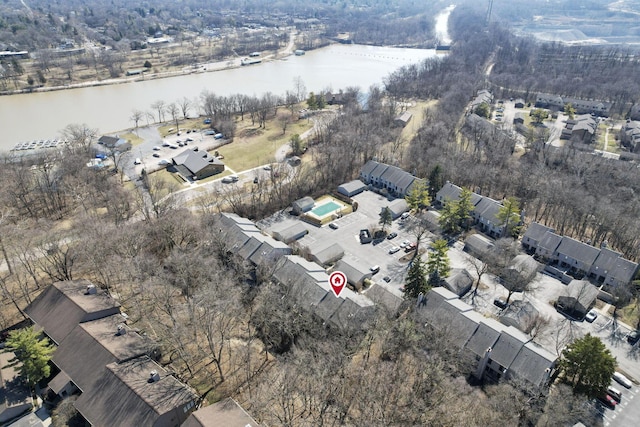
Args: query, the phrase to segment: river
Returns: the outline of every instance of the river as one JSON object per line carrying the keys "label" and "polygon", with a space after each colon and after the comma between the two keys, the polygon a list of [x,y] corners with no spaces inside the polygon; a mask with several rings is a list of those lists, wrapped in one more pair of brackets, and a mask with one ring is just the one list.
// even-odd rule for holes
{"label": "river", "polygon": [[[327,89],[334,91],[355,85],[365,92],[371,85],[382,84],[385,77],[401,66],[419,62],[436,54],[433,49],[416,49],[337,44],[308,52],[302,56],[293,56],[249,66],[218,71],[188,74],[174,77],[104,86],[88,87],[0,97],[0,127],[2,134],[0,141],[0,151],[7,151],[19,142],[34,140],[60,138],[62,129],[71,124],[85,124],[103,134],[114,133],[131,128],[133,124],[130,118],[134,110],[153,112],[151,104],[159,100],[169,103],[179,101],[186,97],[196,102],[204,90],[224,96],[239,93],[258,96],[268,91],[278,95],[294,89],[294,80],[300,77],[308,90],[317,92]],[[450,12],[449,8],[438,16],[438,30],[446,32],[446,19]]]}

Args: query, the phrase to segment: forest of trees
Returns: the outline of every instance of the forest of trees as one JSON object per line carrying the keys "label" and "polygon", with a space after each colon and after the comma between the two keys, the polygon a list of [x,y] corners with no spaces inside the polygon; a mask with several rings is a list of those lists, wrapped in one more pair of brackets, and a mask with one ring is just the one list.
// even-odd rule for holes
{"label": "forest of trees", "polygon": [[[0,244],[5,266],[0,279],[0,329],[4,329],[21,318],[23,308],[52,281],[86,278],[117,295],[133,326],[160,342],[164,363],[182,380],[195,385],[201,395],[212,401],[231,395],[265,425],[303,426],[310,425],[396,426],[415,425],[497,425],[548,426],[571,425],[579,420],[588,425],[599,424],[594,405],[561,384],[549,390],[531,388],[521,383],[476,384],[469,380],[469,369],[442,332],[414,319],[413,302],[409,300],[398,318],[381,310],[365,330],[342,330],[325,326],[286,295],[288,288],[273,282],[269,264],[255,270],[232,254],[214,214],[224,208],[256,220],[286,208],[295,199],[330,192],[338,185],[355,178],[362,165],[373,157],[433,179],[428,186],[447,180],[496,199],[516,197],[529,218],[555,227],[558,233],[609,245],[631,258],[640,259],[638,165],[609,160],[576,150],[570,145],[558,150],[532,144],[521,158],[513,155],[513,141],[504,133],[462,124],[467,103],[475,91],[497,81],[486,82],[485,69],[494,60],[497,80],[517,68],[517,58],[500,52],[516,43],[525,59],[544,48],[516,38],[502,27],[484,27],[482,17],[461,6],[451,16],[450,29],[456,42],[448,56],[399,70],[387,79],[384,87],[369,87],[367,106],[358,104],[360,88],[345,89],[345,104],[335,119],[315,128],[305,155],[312,159],[313,168],[303,164],[292,179],[258,183],[247,193],[232,191],[204,193],[188,210],[167,183],[148,175],[145,195],[122,186],[117,176],[84,167],[89,148],[83,137],[57,159],[45,156],[26,159],[4,157],[0,177],[13,185],[0,187]],[[425,119],[414,140],[404,141],[392,123],[403,101],[417,98],[439,100],[425,112]],[[203,107],[231,122],[239,99],[206,93],[202,98]],[[550,45],[544,49],[562,51],[563,47]]]}

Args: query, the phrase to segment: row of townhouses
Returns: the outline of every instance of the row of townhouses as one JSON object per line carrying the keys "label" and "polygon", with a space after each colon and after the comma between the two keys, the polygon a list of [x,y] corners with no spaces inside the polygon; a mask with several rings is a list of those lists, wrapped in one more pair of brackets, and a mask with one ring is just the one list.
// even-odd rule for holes
{"label": "row of townhouses", "polygon": [[563,110],[566,104],[571,104],[577,114],[593,114],[599,116],[608,117],[611,107],[611,103],[595,100],[586,100],[570,97],[563,97],[558,95],[542,93],[539,93],[536,98],[535,107],[540,108],[546,108],[558,110]]}
{"label": "row of townhouses", "polygon": [[444,288],[432,288],[424,297],[419,298],[417,312],[424,320],[443,333],[449,343],[458,351],[461,358],[471,364],[474,377],[479,380],[498,381],[502,379],[516,378],[541,387],[547,385],[555,369],[557,357],[537,344],[528,336],[513,326],[503,324],[492,318],[488,318],[473,310],[473,307],[459,299],[457,295]]}
{"label": "row of townhouses", "polygon": [[107,293],[85,280],[54,282],[26,308],[25,312],[38,329],[48,336],[56,347],[51,360],[54,374],[48,385],[51,392],[63,398],[79,394],[73,405],[91,426],[135,426],[174,427],[182,425],[197,426],[213,426],[228,419],[223,407],[240,416],[246,416],[242,424],[224,424],[232,426],[258,426],[256,422],[252,419],[234,402],[227,401],[195,411],[199,399],[197,393],[156,362],[156,344],[126,325],[126,316],[120,312],[120,304]]}
{"label": "row of townhouses", "polygon": [[597,120],[591,114],[583,114],[574,117],[574,119],[568,119],[565,124],[565,126],[561,132],[561,139],[568,139],[577,142],[588,143],[592,142],[597,130],[598,124]]}
{"label": "row of townhouses", "polygon": [[388,191],[392,196],[403,198],[409,193],[414,185],[419,182],[425,181],[397,167],[378,162],[374,160],[370,160],[361,168],[360,175],[360,180],[366,184]]}
{"label": "row of townhouses", "polygon": [[[505,225],[498,217],[500,210],[504,205],[500,202],[488,197],[482,196],[476,193],[472,193],[471,198],[471,202],[474,207],[471,213],[472,218],[474,222],[482,232],[494,238],[502,237],[506,234]],[[444,207],[447,203],[459,201],[462,188],[447,181],[443,187],[436,193],[435,202],[438,206]],[[521,218],[513,218],[517,222]]]}
{"label": "row of townhouses", "polygon": [[560,269],[565,270],[573,274],[586,276],[600,283],[612,286],[627,285],[633,280],[638,270],[638,264],[623,258],[621,254],[607,248],[598,248],[565,236],[561,236],[555,233],[553,229],[534,222],[529,225],[522,239],[522,244],[525,249],[547,263],[557,265]]}
{"label": "row of townhouses", "polygon": [[632,152],[636,153],[640,152],[640,122],[636,121],[627,121],[622,127],[619,135],[621,144],[626,147]]}

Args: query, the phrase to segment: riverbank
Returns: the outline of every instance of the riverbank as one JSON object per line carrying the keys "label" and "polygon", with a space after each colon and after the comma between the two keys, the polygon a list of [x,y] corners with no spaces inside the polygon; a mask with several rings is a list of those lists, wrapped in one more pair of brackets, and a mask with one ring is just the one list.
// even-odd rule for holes
{"label": "riverbank", "polygon": [[[49,92],[70,89],[115,85],[183,76],[193,74],[221,71],[242,67],[242,58],[237,57],[219,61],[185,67],[180,70],[151,73],[145,72],[132,76],[101,80],[94,80],[57,86],[28,88],[9,91],[1,91],[0,96],[6,96],[23,94]],[[260,57],[261,62],[266,62],[283,59],[292,55],[294,51],[296,32],[291,32],[288,44],[282,49],[275,53],[266,55]]]}

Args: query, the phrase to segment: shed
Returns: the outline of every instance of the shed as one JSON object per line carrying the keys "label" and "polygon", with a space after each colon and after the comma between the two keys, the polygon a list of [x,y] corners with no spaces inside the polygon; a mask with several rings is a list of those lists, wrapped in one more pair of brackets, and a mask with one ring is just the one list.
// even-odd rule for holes
{"label": "shed", "polygon": [[523,113],[519,112],[515,113],[515,116],[513,120],[513,124],[524,124],[525,120],[525,117]]}
{"label": "shed", "polygon": [[359,286],[363,284],[364,280],[372,277],[372,272],[370,271],[368,266],[362,265],[353,259],[345,259],[343,258],[335,264],[333,271],[340,271],[346,275],[348,283],[354,286]]}
{"label": "shed", "polygon": [[524,108],[525,104],[525,102],[523,99],[519,98],[514,101],[514,107],[517,108]]}
{"label": "shed", "polygon": [[529,331],[535,320],[539,315],[539,311],[528,301],[514,301],[508,305],[506,309],[502,310],[499,315],[499,321],[506,326],[512,326],[524,332],[529,332]]}
{"label": "shed", "polygon": [[344,184],[343,184],[338,187],[338,193],[348,197],[352,197],[363,192],[367,187],[361,180],[357,179]]}
{"label": "shed", "polygon": [[310,211],[314,206],[315,202],[313,198],[307,196],[293,202],[292,207],[293,213],[297,215]]}
{"label": "shed", "polygon": [[275,239],[288,244],[301,238],[305,236],[309,231],[302,222],[297,221],[293,223],[286,223],[272,230],[272,234]]}
{"label": "shed", "polygon": [[444,286],[451,291],[457,295],[461,297],[471,290],[473,283],[473,278],[466,269],[452,269],[449,276],[444,280]]}
{"label": "shed", "polygon": [[581,320],[591,308],[595,302],[599,293],[598,289],[587,281],[583,280],[572,280],[567,287],[567,294],[559,297],[557,301],[557,308],[564,313],[570,316]]}
{"label": "shed", "polygon": [[466,239],[465,243],[464,250],[473,255],[480,258],[487,255],[494,247],[494,241],[482,235],[478,234],[473,234]]}
{"label": "shed", "polygon": [[403,127],[407,125],[411,119],[413,114],[409,113],[411,112],[405,111],[394,118],[394,125],[399,127]]}
{"label": "shed", "polygon": [[344,255],[344,250],[340,244],[336,243],[331,243],[327,245],[325,241],[320,245],[314,245],[307,247],[308,250],[313,261],[321,265],[325,266],[337,261]]}
{"label": "shed", "polygon": [[400,218],[402,214],[408,211],[409,207],[405,199],[395,199],[387,206],[391,212],[393,220]]}

